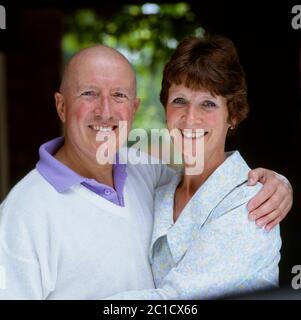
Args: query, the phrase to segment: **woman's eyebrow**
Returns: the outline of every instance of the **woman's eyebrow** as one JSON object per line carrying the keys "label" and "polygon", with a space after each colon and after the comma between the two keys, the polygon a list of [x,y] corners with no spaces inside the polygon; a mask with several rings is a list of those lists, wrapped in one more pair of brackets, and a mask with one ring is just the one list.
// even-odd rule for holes
{"label": "woman's eyebrow", "polygon": [[212,95],[207,95],[200,98],[203,99],[208,99],[217,101],[217,97],[211,96]]}
{"label": "woman's eyebrow", "polygon": [[173,96],[181,97],[185,98],[187,96],[183,93],[179,92],[170,92],[170,94],[168,95]]}

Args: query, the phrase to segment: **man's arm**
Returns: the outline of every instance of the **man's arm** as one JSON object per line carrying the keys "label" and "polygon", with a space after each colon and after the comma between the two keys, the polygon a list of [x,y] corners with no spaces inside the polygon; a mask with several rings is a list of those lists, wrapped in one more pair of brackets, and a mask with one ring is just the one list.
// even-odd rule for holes
{"label": "man's arm", "polygon": [[282,221],[286,216],[292,206],[293,200],[293,191],[289,182],[285,177],[280,175],[273,171],[262,168],[257,168],[249,172],[248,181],[248,185],[255,185],[259,180],[263,185],[262,190],[253,198],[248,202],[249,218],[251,220],[256,220],[256,224],[261,227],[265,227],[266,230],[270,230]]}
{"label": "man's arm", "polygon": [[[249,201],[248,205],[249,215],[249,219],[253,221],[256,220],[256,225],[262,227],[269,231],[283,220],[291,209],[293,201],[293,190],[288,180],[284,176],[280,175],[273,171],[261,168],[250,170],[248,178],[248,185],[252,186],[259,182],[263,184],[262,190]],[[171,178],[175,173],[173,170],[164,165],[157,165],[158,171],[159,173],[157,187],[165,184],[169,182]]]}
{"label": "man's arm", "polygon": [[34,230],[40,229],[38,227],[28,228],[31,220],[30,215],[21,209],[19,210],[15,207],[8,209],[4,204],[0,206],[0,266],[1,272],[0,295],[0,300],[39,299],[43,299],[43,295],[46,294],[45,288],[42,284],[44,278],[38,261],[35,256],[36,254],[36,249],[33,245],[34,234]]}
{"label": "man's arm", "polygon": [[38,264],[33,261],[27,260],[16,256],[1,244],[0,251],[0,266],[1,272],[0,295],[0,300],[24,300],[43,299],[43,291],[41,277],[41,271]]}

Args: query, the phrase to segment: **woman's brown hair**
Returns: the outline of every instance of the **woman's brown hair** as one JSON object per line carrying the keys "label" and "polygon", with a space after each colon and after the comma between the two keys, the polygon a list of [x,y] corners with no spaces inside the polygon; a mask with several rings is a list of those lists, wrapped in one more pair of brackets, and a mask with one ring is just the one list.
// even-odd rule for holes
{"label": "woman's brown hair", "polygon": [[213,95],[219,95],[226,98],[229,115],[229,121],[235,118],[237,124],[246,118],[249,108],[247,100],[247,89],[246,85],[245,74],[239,60],[237,51],[232,41],[225,37],[217,35],[207,35],[203,38],[191,37],[185,39],[179,44],[168,63],[165,66],[163,74],[162,85],[160,96],[161,103],[165,108],[168,98],[169,89],[172,84],[178,85],[183,84],[187,87],[193,90],[206,89]]}

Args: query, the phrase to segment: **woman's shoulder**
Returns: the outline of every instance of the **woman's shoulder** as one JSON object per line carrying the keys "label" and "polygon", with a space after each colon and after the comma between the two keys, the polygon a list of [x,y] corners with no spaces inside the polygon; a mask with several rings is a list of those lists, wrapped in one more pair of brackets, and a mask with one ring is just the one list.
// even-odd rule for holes
{"label": "woman's shoulder", "polygon": [[211,203],[214,203],[211,208],[213,209],[212,216],[217,216],[222,215],[240,206],[245,205],[261,190],[263,184],[259,183],[253,186],[248,185],[248,174],[251,169],[238,151],[233,151],[228,153],[227,152],[227,157],[223,164],[217,169],[204,185],[204,189],[206,189],[208,198],[211,198]]}
{"label": "woman's shoulder", "polygon": [[247,202],[258,193],[261,189],[263,185],[259,182],[252,186],[248,185],[248,174],[251,169],[247,163],[238,151],[233,151],[228,153],[227,152],[228,157],[226,161],[229,161],[228,170],[227,175],[230,180],[232,179],[236,181],[232,187],[223,199],[221,204],[228,205],[234,207],[245,202]]}
{"label": "woman's shoulder", "polygon": [[246,203],[256,195],[261,189],[263,185],[262,184],[258,182],[257,184],[253,186],[249,186],[247,182],[245,182],[241,184],[232,189],[224,198],[220,203],[223,207],[234,208],[245,203]]}

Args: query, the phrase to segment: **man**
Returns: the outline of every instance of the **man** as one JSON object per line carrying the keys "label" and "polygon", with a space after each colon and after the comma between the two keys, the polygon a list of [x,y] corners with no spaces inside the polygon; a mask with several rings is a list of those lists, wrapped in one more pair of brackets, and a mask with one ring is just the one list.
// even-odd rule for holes
{"label": "man", "polygon": [[[106,297],[121,291],[146,289],[154,287],[152,275],[147,256],[152,228],[154,188],[168,182],[173,171],[162,165],[143,165],[121,164],[120,160],[125,154],[121,151],[116,154],[116,164],[100,164],[96,159],[96,154],[102,144],[106,143],[102,137],[113,134],[124,141],[119,125],[120,121],[126,121],[130,127],[139,104],[136,94],[135,75],[129,63],[119,52],[104,46],[96,46],[81,51],[72,58],[65,70],[59,92],[55,93],[55,101],[58,114],[64,125],[64,138],[57,138],[41,146],[40,151],[40,159],[36,167],[14,187],[0,207],[0,264],[4,281],[0,287],[0,299],[84,299]],[[290,187],[273,173],[261,168],[253,173],[254,184],[260,177],[265,186],[250,205],[254,206],[253,216],[260,217],[265,222],[278,223],[286,214],[291,206],[292,199]]]}

